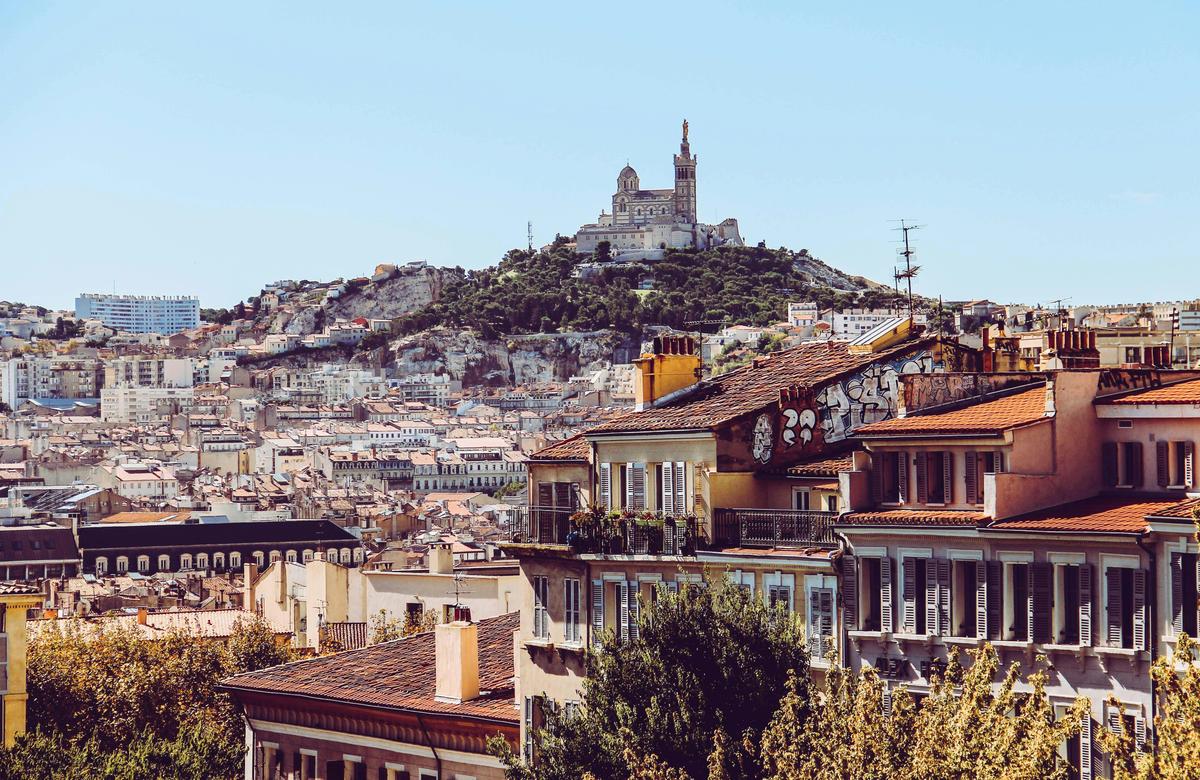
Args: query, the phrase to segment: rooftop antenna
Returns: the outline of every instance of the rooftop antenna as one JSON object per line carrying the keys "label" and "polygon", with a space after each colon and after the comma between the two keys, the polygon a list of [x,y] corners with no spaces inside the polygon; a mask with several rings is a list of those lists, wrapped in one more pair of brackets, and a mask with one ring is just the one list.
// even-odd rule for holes
{"label": "rooftop antenna", "polygon": [[533,250],[533,234],[532,221],[527,221],[527,231],[528,249],[531,253]]}
{"label": "rooftop antenna", "polygon": [[900,219],[898,227],[893,229],[902,231],[904,248],[898,252],[905,259],[905,267],[903,271],[897,271],[898,278],[906,279],[909,314],[910,320],[914,314],[914,309],[912,293],[912,279],[919,273],[920,267],[911,263],[911,258],[915,251],[911,247],[909,236],[909,231],[925,227],[921,225],[909,225],[906,220]]}

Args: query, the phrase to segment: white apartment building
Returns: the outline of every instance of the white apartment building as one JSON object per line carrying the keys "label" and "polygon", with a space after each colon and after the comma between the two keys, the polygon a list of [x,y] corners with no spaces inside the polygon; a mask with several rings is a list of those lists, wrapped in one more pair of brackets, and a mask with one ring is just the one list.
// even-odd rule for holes
{"label": "white apartment building", "polygon": [[100,391],[101,421],[123,424],[146,424],[162,420],[173,414],[185,412],[191,407],[194,399],[194,392],[192,387],[105,387]]}
{"label": "white apartment building", "polygon": [[123,331],[135,333],[156,333],[168,335],[199,327],[199,298],[187,296],[143,296],[85,293],[77,297],[75,303],[75,316],[80,319],[99,319],[105,325]]}
{"label": "white apartment building", "polygon": [[14,410],[30,398],[98,398],[101,379],[97,360],[56,356],[50,357],[24,356],[0,361],[0,400]]}
{"label": "white apartment building", "polygon": [[875,328],[882,323],[900,316],[896,309],[848,309],[841,311],[833,311],[830,317],[833,337],[844,339],[852,339]]}
{"label": "white apartment building", "polygon": [[188,358],[136,357],[121,357],[109,361],[105,370],[105,388],[130,387],[161,388],[189,388],[193,386],[195,378],[194,360]]}

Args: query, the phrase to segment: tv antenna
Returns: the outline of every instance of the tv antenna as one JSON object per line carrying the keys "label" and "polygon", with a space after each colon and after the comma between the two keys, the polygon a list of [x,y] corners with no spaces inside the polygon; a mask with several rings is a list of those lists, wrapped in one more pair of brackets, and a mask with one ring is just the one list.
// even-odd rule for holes
{"label": "tv antenna", "polygon": [[528,249],[531,253],[533,250],[533,232],[532,221],[527,221],[527,231]]}
{"label": "tv antenna", "polygon": [[914,309],[912,293],[912,279],[920,272],[920,266],[912,264],[911,257],[915,252],[910,245],[909,231],[924,228],[924,225],[910,225],[906,219],[894,220],[899,222],[899,226],[892,229],[902,231],[904,248],[897,252],[904,257],[905,265],[904,270],[896,269],[897,283],[902,279],[906,280],[909,314],[910,320],[914,314]]}

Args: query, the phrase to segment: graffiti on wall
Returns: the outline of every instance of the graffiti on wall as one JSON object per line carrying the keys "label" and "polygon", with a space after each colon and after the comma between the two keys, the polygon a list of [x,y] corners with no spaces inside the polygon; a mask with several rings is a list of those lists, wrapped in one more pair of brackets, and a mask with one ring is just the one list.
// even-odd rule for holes
{"label": "graffiti on wall", "polygon": [[900,375],[933,373],[937,367],[931,352],[924,352],[901,358],[890,363],[874,363],[855,373],[834,381],[820,388],[815,394],[808,387],[796,387],[781,393],[779,430],[780,443],[784,450],[816,451],[824,444],[843,441],[860,426],[889,419],[896,415],[901,384]]}

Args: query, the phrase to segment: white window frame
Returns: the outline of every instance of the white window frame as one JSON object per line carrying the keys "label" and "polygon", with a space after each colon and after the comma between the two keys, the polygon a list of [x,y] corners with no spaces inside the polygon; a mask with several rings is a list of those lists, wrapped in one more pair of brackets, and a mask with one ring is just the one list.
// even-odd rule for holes
{"label": "white window frame", "polygon": [[533,637],[542,640],[549,639],[550,631],[549,627],[548,598],[549,589],[548,584],[549,578],[544,575],[534,575],[532,579],[533,591]]}
{"label": "white window frame", "polygon": [[582,640],[581,607],[581,580],[576,578],[564,578],[564,641],[573,644],[580,644]]}
{"label": "white window frame", "polygon": [[148,555],[139,555],[137,558],[137,571],[142,574],[148,574],[150,569],[150,559]]}
{"label": "white window frame", "polygon": [[119,575],[129,573],[129,560],[127,556],[118,556],[115,560],[115,573]]}

